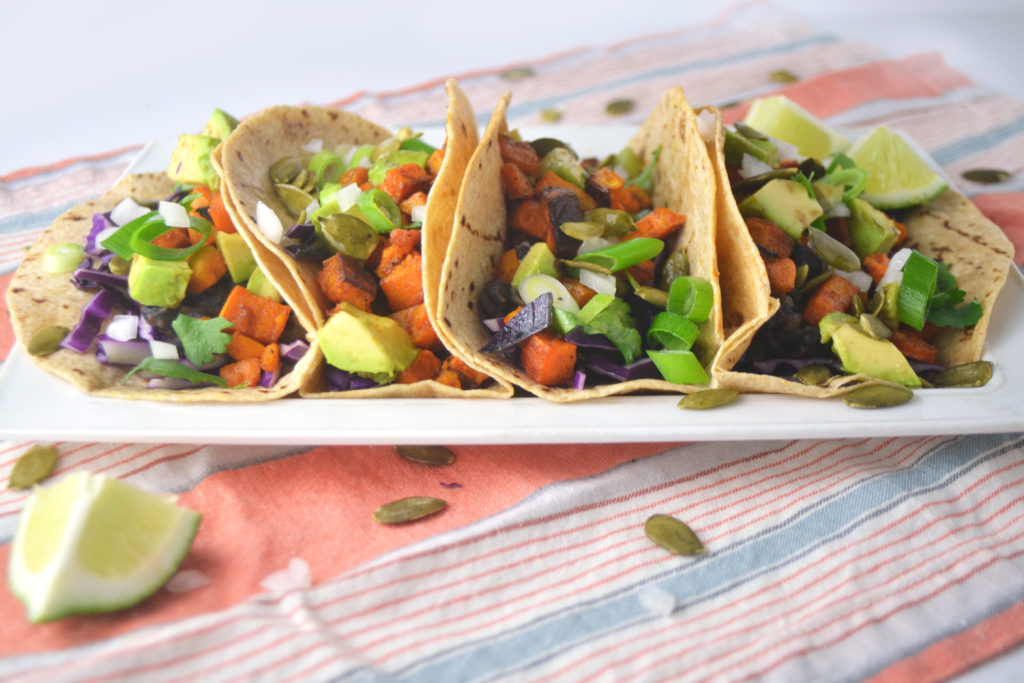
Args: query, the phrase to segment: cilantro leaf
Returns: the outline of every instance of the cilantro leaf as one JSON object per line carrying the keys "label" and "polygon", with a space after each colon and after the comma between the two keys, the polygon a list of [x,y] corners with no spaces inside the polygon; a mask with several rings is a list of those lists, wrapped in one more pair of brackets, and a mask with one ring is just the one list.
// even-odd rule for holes
{"label": "cilantro leaf", "polygon": [[629,305],[623,300],[615,297],[604,309],[588,322],[583,324],[583,330],[589,334],[601,334],[608,338],[620,351],[627,365],[633,362],[640,354],[642,350],[642,339],[633,319],[630,315]]}
{"label": "cilantro leaf", "polygon": [[951,305],[932,306],[928,315],[928,321],[942,327],[966,328],[975,324],[980,320],[982,313],[982,307],[976,298],[971,302],[961,306]]}
{"label": "cilantro leaf", "polygon": [[626,184],[629,185],[635,185],[647,193],[651,192],[653,180],[653,172],[661,153],[661,145],[654,150],[651,161],[645,169],[637,176]]}
{"label": "cilantro leaf", "polygon": [[193,364],[202,365],[213,361],[216,354],[224,353],[227,345],[232,339],[231,335],[223,332],[224,328],[230,327],[232,323],[222,317],[205,320],[191,317],[180,313],[172,323],[172,327],[182,342],[186,356]]}
{"label": "cilantro leaf", "polygon": [[176,360],[170,359],[160,359],[152,357],[147,357],[137,365],[125,376],[124,381],[140,370],[146,370],[166,377],[186,379],[194,384],[212,383],[227,388],[227,382],[219,376],[202,372],[189,367]]}

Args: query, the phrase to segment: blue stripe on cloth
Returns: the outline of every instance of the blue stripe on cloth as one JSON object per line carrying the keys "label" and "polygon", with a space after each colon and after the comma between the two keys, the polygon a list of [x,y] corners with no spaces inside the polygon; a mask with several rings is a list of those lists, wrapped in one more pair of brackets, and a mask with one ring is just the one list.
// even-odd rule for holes
{"label": "blue stripe on cloth", "polygon": [[[1024,445],[1022,435],[969,435],[938,444],[907,467],[869,477],[804,508],[781,523],[709,555],[600,598],[543,617],[498,636],[482,639],[408,665],[393,675],[407,679],[436,680],[456,680],[469,675],[475,679],[504,675],[538,664],[584,642],[656,618],[643,605],[636,594],[653,581],[677,597],[677,610],[686,610],[793,563],[915,497],[942,489],[982,465]],[[346,678],[360,679],[375,672],[361,668],[349,672]],[[978,606],[984,613],[979,618],[999,612],[998,606]],[[935,633],[918,634],[921,643],[933,642]],[[987,453],[965,462],[965,453]],[[544,644],[544,651],[538,655],[538,644]]]}
{"label": "blue stripe on cloth", "polygon": [[948,165],[960,159],[969,157],[999,146],[1011,138],[1024,133],[1024,116],[1020,116],[1000,126],[990,129],[983,133],[963,139],[945,147],[935,150],[931,154],[935,161],[942,165]]}
{"label": "blue stripe on cloth", "polygon": [[41,229],[47,227],[60,215],[81,201],[74,200],[55,207],[48,207],[35,211],[13,214],[0,218],[0,236],[12,234],[34,229]]}

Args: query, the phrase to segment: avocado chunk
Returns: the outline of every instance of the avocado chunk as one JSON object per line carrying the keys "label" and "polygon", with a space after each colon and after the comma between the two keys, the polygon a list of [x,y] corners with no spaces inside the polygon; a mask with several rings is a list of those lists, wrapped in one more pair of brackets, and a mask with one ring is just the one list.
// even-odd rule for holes
{"label": "avocado chunk", "polygon": [[892,248],[901,233],[896,227],[894,221],[881,211],[862,199],[854,198],[847,202],[851,214],[847,222],[847,226],[854,251],[862,259],[866,256],[873,253],[886,253]]}
{"label": "avocado chunk", "polygon": [[830,341],[835,330],[839,327],[845,324],[859,324],[859,320],[854,316],[838,311],[834,311],[825,315],[819,322],[819,330],[822,344],[826,344]]}
{"label": "avocado chunk", "polygon": [[513,276],[511,283],[512,287],[518,287],[521,281],[533,274],[540,273],[548,275],[557,279],[559,275],[555,256],[545,242],[537,242],[531,246],[528,252],[520,262]]}
{"label": "avocado chunk", "polygon": [[248,245],[240,234],[215,231],[215,243],[224,259],[233,282],[239,284],[247,282],[257,267],[255,259]]}
{"label": "avocado chunk", "polygon": [[220,109],[215,109],[212,113],[200,135],[212,137],[222,140],[228,136],[239,124],[238,120],[234,117]]}
{"label": "avocado chunk", "polygon": [[282,296],[277,288],[264,273],[261,268],[257,267],[252,272],[246,284],[246,289],[255,295],[271,299],[280,303],[282,300]]}
{"label": "avocado chunk", "polygon": [[220,143],[220,138],[203,135],[182,134],[178,139],[176,147],[172,153],[167,172],[168,176],[171,180],[189,185],[210,187],[214,191],[219,191],[219,178],[213,166],[210,156],[215,147]]}
{"label": "avocado chunk", "polygon": [[860,330],[857,324],[842,324],[832,331],[833,349],[841,361],[845,371],[854,374],[864,374],[879,379],[901,384],[910,387],[921,387],[921,380],[914,372],[906,358],[893,343],[887,340],[874,339]]}
{"label": "avocado chunk", "polygon": [[342,302],[318,333],[320,347],[328,363],[348,372],[374,375],[376,379],[393,379],[396,374],[410,366],[419,353],[409,336],[395,320],[365,312],[347,302]]}
{"label": "avocado chunk", "polygon": [[129,296],[142,305],[172,308],[178,306],[185,297],[188,283],[193,273],[186,260],[156,260],[135,253],[128,275]]}
{"label": "avocado chunk", "polygon": [[816,199],[809,196],[805,187],[797,182],[781,178],[777,178],[770,181],[739,204],[740,213],[745,217],[755,216],[771,221],[777,225],[793,239],[799,243],[803,233],[811,223],[823,214],[821,206]]}
{"label": "avocado chunk", "polygon": [[813,183],[812,186],[816,199],[826,214],[843,202],[844,187],[831,184],[819,181]]}

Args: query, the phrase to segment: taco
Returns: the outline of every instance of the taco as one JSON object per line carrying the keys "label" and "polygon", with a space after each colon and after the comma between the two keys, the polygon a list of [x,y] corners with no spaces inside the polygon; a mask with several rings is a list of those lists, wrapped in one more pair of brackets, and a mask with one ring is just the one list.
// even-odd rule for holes
{"label": "taco", "polygon": [[453,80],[446,84],[449,99],[444,146],[436,148],[405,128],[396,134],[351,113],[314,106],[274,106],[244,121],[212,156],[223,178],[225,204],[248,242],[254,246],[262,267],[280,282],[284,297],[293,303],[297,315],[312,331],[317,366],[300,389],[303,397],[509,397],[513,387],[479,372],[449,352],[434,330],[440,268],[448,245],[457,194],[468,159],[476,145],[477,131],[471,105]]}
{"label": "taco", "polygon": [[504,378],[535,395],[558,403],[639,391],[689,392],[710,387],[711,372],[724,338],[715,237],[715,175],[693,111],[680,88],[667,92],[644,124],[620,152],[604,160],[580,159],[569,143],[548,138],[525,143],[509,131],[505,118],[510,96],[501,98],[472,158],[461,189],[452,238],[441,275],[438,332],[448,345],[480,370]]}
{"label": "taco", "polygon": [[[106,397],[182,402],[213,401],[264,401],[296,393],[313,360],[304,338],[306,333],[278,298],[272,279],[251,278],[256,267],[243,243],[237,241],[232,274],[222,254],[220,234],[231,234],[223,212],[212,222],[208,205],[219,196],[205,187],[184,190],[165,174],[128,175],[102,197],[80,204],[61,215],[36,241],[13,277],[6,296],[15,333],[36,364],[91,394]],[[71,273],[50,264],[51,256],[67,248],[80,262]],[[166,226],[164,217],[176,213],[194,229]],[[132,249],[131,236],[145,232],[149,235]],[[255,294],[244,286],[259,279],[262,290]],[[242,260],[251,263],[244,277],[238,269]],[[262,320],[271,323],[264,329],[255,325]],[[51,342],[37,348],[45,336]],[[151,210],[160,201],[160,212]]]}
{"label": "taco", "polygon": [[945,367],[981,360],[991,311],[1013,261],[1013,243],[966,198],[948,186],[926,203],[891,211],[876,208],[861,195],[868,175],[843,154],[824,161],[801,157],[792,147],[741,124],[734,129],[724,130],[719,112],[709,106],[698,113],[703,122],[718,131],[711,152],[720,188],[719,241],[745,242],[753,257],[722,268],[732,276],[744,279],[748,285],[736,292],[761,312],[755,325],[731,337],[723,348],[723,363],[714,375],[718,385],[743,391],[787,394],[824,398],[842,395],[862,386],[888,383],[920,388]]}

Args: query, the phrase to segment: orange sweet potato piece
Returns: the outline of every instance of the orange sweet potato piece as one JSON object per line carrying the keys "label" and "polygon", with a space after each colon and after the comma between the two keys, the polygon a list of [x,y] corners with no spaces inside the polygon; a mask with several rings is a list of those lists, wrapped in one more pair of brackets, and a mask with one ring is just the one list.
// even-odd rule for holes
{"label": "orange sweet potato piece", "polygon": [[767,273],[772,295],[778,297],[784,296],[795,288],[797,268],[794,261],[787,257],[778,258],[774,257],[765,257],[764,262]]}
{"label": "orange sweet potato piece", "polygon": [[200,293],[219,281],[227,271],[227,265],[220,251],[212,245],[203,245],[186,259],[192,271],[186,290],[189,295]]}
{"label": "orange sweet potato piece", "polygon": [[463,387],[460,376],[455,372],[449,369],[444,369],[442,368],[434,379],[436,382],[458,389],[462,389]]}
{"label": "orange sweet potato piece", "polygon": [[530,198],[516,202],[512,208],[509,218],[509,226],[539,240],[546,242],[553,228],[546,206],[540,200]]}
{"label": "orange sweet potato piece", "polygon": [[520,361],[525,371],[535,381],[546,386],[556,386],[569,384],[573,377],[576,358],[576,345],[566,341],[547,331],[541,331],[529,337],[520,343]]}
{"label": "orange sweet potato piece", "polygon": [[432,178],[426,171],[416,163],[409,163],[389,169],[379,187],[397,202],[401,202],[412,193],[429,188]]}
{"label": "orange sweet potato piece", "polygon": [[873,253],[868,255],[861,261],[864,268],[871,276],[875,284],[878,284],[887,271],[890,260],[887,254],[883,253]]}
{"label": "orange sweet potato piece", "polygon": [[636,223],[636,230],[628,234],[624,239],[633,239],[639,237],[650,237],[665,240],[683,227],[686,221],[686,216],[664,207],[659,207],[654,209]]}
{"label": "orange sweet potato piece", "polygon": [[279,371],[281,367],[281,363],[280,346],[277,342],[266,345],[260,357],[260,367],[263,372],[274,373]]}
{"label": "orange sweet potato piece", "polygon": [[211,198],[208,212],[215,229],[227,233],[235,233],[237,230],[225,206],[221,193],[214,193]]}
{"label": "orange sweet potato piece", "polygon": [[354,183],[364,190],[364,185],[369,185],[368,177],[369,169],[361,166],[356,166],[346,170],[340,177],[339,182],[343,187]]}
{"label": "orange sweet potato piece", "polygon": [[447,139],[442,147],[438,148],[429,156],[425,166],[427,171],[433,176],[436,176],[439,171],[445,156]]}
{"label": "orange sweet potato piece", "polygon": [[226,346],[225,352],[233,359],[237,361],[249,358],[260,358],[265,350],[266,346],[253,338],[236,331],[232,335],[232,340]]}
{"label": "orange sweet potato piece", "polygon": [[511,162],[505,162],[501,170],[502,181],[505,197],[509,200],[515,200],[529,198],[533,193],[533,184],[528,176],[515,164]]}
{"label": "orange sweet potato piece", "polygon": [[559,176],[553,171],[547,171],[537,182],[535,188],[538,192],[547,187],[560,187],[572,191],[577,197],[579,201],[581,210],[586,211],[596,208],[597,204],[594,198],[576,185],[566,180]]}
{"label": "orange sweet potato piece", "polygon": [[610,167],[604,166],[596,170],[589,178],[589,182],[597,185],[609,192],[624,187],[626,181]]}
{"label": "orange sweet potato piece", "polygon": [[407,215],[411,215],[413,208],[417,206],[425,206],[427,199],[427,193],[422,191],[418,191],[411,194],[399,203],[399,207],[402,212]]}
{"label": "orange sweet potato piece", "polygon": [[172,228],[152,240],[152,244],[162,247],[176,249],[191,246],[193,242],[188,228]]}
{"label": "orange sweet potato piece", "polygon": [[927,341],[915,330],[901,325],[899,329],[893,330],[890,340],[908,359],[929,363],[934,363],[937,355],[937,348]]}
{"label": "orange sweet potato piece", "polygon": [[748,231],[756,245],[762,249],[778,257],[789,257],[795,244],[792,238],[773,222],[762,218],[754,217],[747,217],[745,221]]}
{"label": "orange sweet potato piece", "polygon": [[258,386],[261,376],[260,362],[258,358],[248,358],[223,366],[219,370],[220,377],[224,379],[229,387],[235,387],[242,386],[249,387]]}
{"label": "orange sweet potato piece", "polygon": [[396,383],[409,384],[432,379],[436,377],[441,368],[441,362],[433,352],[426,349],[422,349],[415,358],[410,366],[398,373],[396,377]]}
{"label": "orange sweet potato piece", "polygon": [[380,287],[387,299],[392,312],[414,306],[424,301],[422,267],[422,257],[418,251],[412,251],[397,265],[380,279]]}
{"label": "orange sweet potato piece", "polygon": [[322,267],[316,278],[317,283],[328,299],[335,303],[347,301],[364,311],[368,311],[377,294],[377,280],[366,271],[357,259],[338,252],[323,262]]}
{"label": "orange sweet potato piece", "polygon": [[648,285],[653,282],[656,268],[654,260],[647,260],[627,269],[639,285]]}
{"label": "orange sweet potato piece", "polygon": [[803,319],[813,325],[817,325],[824,316],[832,312],[845,312],[851,304],[854,297],[859,295],[859,288],[848,280],[839,275],[833,275],[821,284],[808,300],[802,314]]}
{"label": "orange sweet potato piece", "polygon": [[596,291],[584,285],[574,278],[568,277],[564,277],[560,280],[574,300],[581,308],[589,302],[591,298],[596,295]]}
{"label": "orange sweet potato piece", "polygon": [[507,250],[503,253],[499,260],[496,277],[510,284],[519,265],[520,261],[515,248]]}
{"label": "orange sweet potato piece", "polygon": [[396,228],[390,232],[386,244],[381,253],[379,263],[374,271],[380,279],[386,276],[393,268],[399,264],[411,253],[415,251],[420,245],[422,233],[417,229]]}
{"label": "orange sweet potato piece", "polygon": [[395,312],[390,316],[397,321],[410,337],[413,344],[422,349],[429,349],[439,352],[444,348],[431,324],[424,304],[420,303],[412,307]]}
{"label": "orange sweet potato piece", "polygon": [[502,162],[510,162],[516,165],[527,175],[536,178],[540,170],[540,157],[529,143],[515,140],[511,137],[502,135],[498,138]]}
{"label": "orange sweet potato piece", "polygon": [[272,299],[256,295],[241,286],[235,286],[223,305],[219,315],[232,323],[234,329],[265,344],[277,341],[287,325],[291,310],[289,306],[277,302]]}
{"label": "orange sweet potato piece", "polygon": [[905,225],[898,221],[894,221],[894,224],[899,234],[892,248],[900,247],[906,240],[908,235],[907,230]]}
{"label": "orange sweet potato piece", "polygon": [[449,371],[454,372],[459,378],[461,387],[469,387],[474,388],[478,387],[490,378],[488,375],[471,367],[461,359],[455,356],[450,355],[443,361],[441,366],[442,372]]}
{"label": "orange sweet potato piece", "polygon": [[625,211],[632,214],[651,207],[651,201],[649,195],[643,190],[635,185],[625,185],[622,187],[610,190],[610,208]]}

